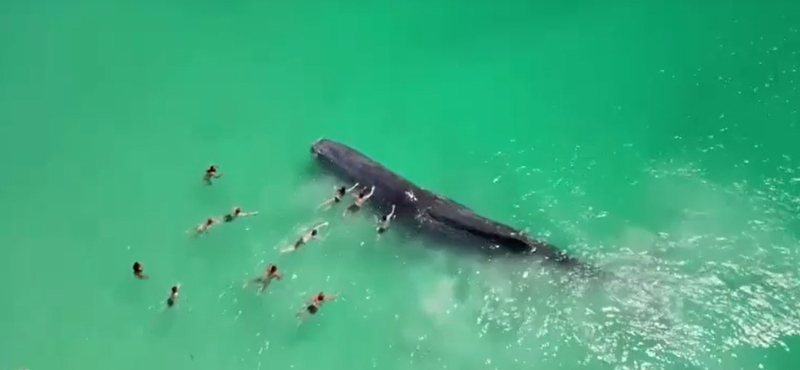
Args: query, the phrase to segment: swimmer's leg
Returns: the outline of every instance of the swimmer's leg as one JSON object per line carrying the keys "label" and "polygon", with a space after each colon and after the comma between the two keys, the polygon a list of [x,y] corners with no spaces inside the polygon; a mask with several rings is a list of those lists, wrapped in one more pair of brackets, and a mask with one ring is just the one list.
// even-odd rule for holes
{"label": "swimmer's leg", "polygon": [[296,250],[303,246],[304,242],[302,242],[302,239],[300,239],[293,244],[282,250],[281,249],[281,253],[288,253]]}
{"label": "swimmer's leg", "polygon": [[326,210],[331,208],[334,202],[334,199],[332,198],[327,200],[318,206],[318,209],[322,209]]}
{"label": "swimmer's leg", "polygon": [[262,282],[258,292],[260,294],[268,287],[271,281],[271,279],[269,280],[262,280]]}
{"label": "swimmer's leg", "polygon": [[301,324],[307,320],[314,315],[314,314],[308,311],[308,307],[304,307],[296,315],[299,320],[299,324]]}
{"label": "swimmer's leg", "polygon": [[261,283],[263,280],[264,279],[260,277],[258,278],[254,278],[249,280],[245,280],[244,285],[243,283],[243,288],[245,288],[250,285],[253,284]]}

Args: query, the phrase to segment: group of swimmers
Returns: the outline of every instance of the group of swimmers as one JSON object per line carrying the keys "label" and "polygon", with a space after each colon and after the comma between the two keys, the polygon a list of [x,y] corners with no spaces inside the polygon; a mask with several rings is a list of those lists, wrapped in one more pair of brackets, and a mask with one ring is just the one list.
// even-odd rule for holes
{"label": "group of swimmers", "polygon": [[[256,216],[258,212],[244,212],[237,206],[231,212],[220,217],[210,217],[189,232],[194,237],[208,232],[210,228],[218,224],[231,222],[241,217]],[[273,280],[281,280],[283,275],[275,264],[268,264],[263,275],[248,281],[244,285],[259,284],[259,293],[264,291]],[[314,315],[324,303],[335,299],[338,295],[319,292],[311,298],[310,302],[296,316],[301,317],[305,314]],[[280,251],[284,253],[295,251],[318,237],[320,228],[327,226],[329,222],[324,222],[312,228],[291,245]],[[343,216],[356,212],[374,195],[375,187],[370,188],[364,187],[359,190],[352,205],[345,209]],[[342,186],[335,187],[333,197],[322,203],[317,209],[328,209],[343,201],[345,196],[358,188],[359,182],[349,188]],[[391,222],[395,217],[395,206],[391,205],[391,212],[380,217],[376,229],[379,235],[387,231]],[[221,178],[225,173],[218,173],[217,165],[212,165],[206,170],[203,180],[207,185],[212,185],[212,180]],[[180,286],[173,285],[166,303],[168,308],[174,306],[178,299]],[[141,279],[149,278],[144,272],[144,266],[139,262],[134,262],[133,271],[135,277]]]}

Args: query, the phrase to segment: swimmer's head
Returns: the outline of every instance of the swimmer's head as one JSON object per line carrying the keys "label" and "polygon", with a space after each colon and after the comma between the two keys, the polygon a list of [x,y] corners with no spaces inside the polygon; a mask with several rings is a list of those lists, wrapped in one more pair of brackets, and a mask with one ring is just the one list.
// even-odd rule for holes
{"label": "swimmer's head", "polygon": [[337,189],[339,193],[344,193],[346,192],[346,188],[345,186],[341,186]]}
{"label": "swimmer's head", "polygon": [[213,224],[214,221],[213,218],[208,218],[206,222],[207,225],[209,225]]}
{"label": "swimmer's head", "polygon": [[269,272],[271,273],[275,273],[277,270],[277,266],[275,265],[270,265],[268,269]]}
{"label": "swimmer's head", "polygon": [[171,291],[173,294],[178,292],[178,288],[179,290],[178,286],[173,286],[171,289]]}
{"label": "swimmer's head", "polygon": [[207,172],[215,172],[217,170],[217,166],[215,165],[210,165],[208,169],[207,168]]}
{"label": "swimmer's head", "polygon": [[359,196],[363,197],[364,196],[367,194],[367,188],[362,188],[359,192]]}
{"label": "swimmer's head", "polygon": [[141,272],[142,268],[142,267],[141,263],[137,262],[136,261],[133,265],[133,271],[136,272]]}
{"label": "swimmer's head", "polygon": [[325,296],[323,292],[319,292],[316,298],[318,299],[316,300],[320,300],[320,301],[325,299]]}
{"label": "swimmer's head", "polygon": [[234,212],[235,215],[237,215],[241,213],[241,211],[240,207],[235,207]]}
{"label": "swimmer's head", "polygon": [[315,229],[311,231],[311,235],[314,236],[316,236],[318,233],[319,232]]}

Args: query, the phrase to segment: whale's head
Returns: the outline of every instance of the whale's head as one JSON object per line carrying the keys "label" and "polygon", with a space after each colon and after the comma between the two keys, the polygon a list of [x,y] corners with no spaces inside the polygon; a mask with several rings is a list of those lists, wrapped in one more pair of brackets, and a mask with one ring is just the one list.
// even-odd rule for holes
{"label": "whale's head", "polygon": [[354,176],[364,163],[364,155],[347,146],[328,139],[319,139],[312,145],[310,150],[313,156],[325,167],[339,175],[344,175],[348,177]]}
{"label": "whale's head", "polygon": [[324,160],[333,164],[339,164],[346,161],[351,155],[352,150],[346,146],[327,139],[318,139],[311,147],[311,152],[318,160]]}

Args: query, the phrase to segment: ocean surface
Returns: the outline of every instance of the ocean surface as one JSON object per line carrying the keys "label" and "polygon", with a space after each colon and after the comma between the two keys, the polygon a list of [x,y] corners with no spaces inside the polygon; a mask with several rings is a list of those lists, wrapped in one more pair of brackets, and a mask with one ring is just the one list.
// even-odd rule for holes
{"label": "ocean surface", "polygon": [[[791,370],[800,360],[800,95],[800,5],[785,1],[613,1],[463,0],[356,1],[8,0],[0,2],[0,205],[0,370],[282,369],[379,370],[650,369]],[[520,228],[620,277],[602,285],[575,280],[553,265],[518,259],[489,260],[410,237],[398,227],[376,240],[372,210],[343,219],[340,207],[327,212],[316,210],[338,181],[320,173],[308,149],[321,136],[349,144],[416,183],[460,202],[484,215]],[[214,228],[204,237],[190,238],[186,232],[208,217],[228,213],[235,205],[260,214]],[[295,315],[318,290],[341,295],[301,325]],[[311,225],[328,220],[321,239],[292,254],[278,253]],[[242,283],[260,275],[267,263],[277,263],[285,276],[262,294]],[[211,186],[202,184],[203,170],[213,162],[226,175]],[[179,303],[167,310],[165,301],[172,285],[181,284]],[[131,264],[143,263],[148,280],[133,279]]]}

